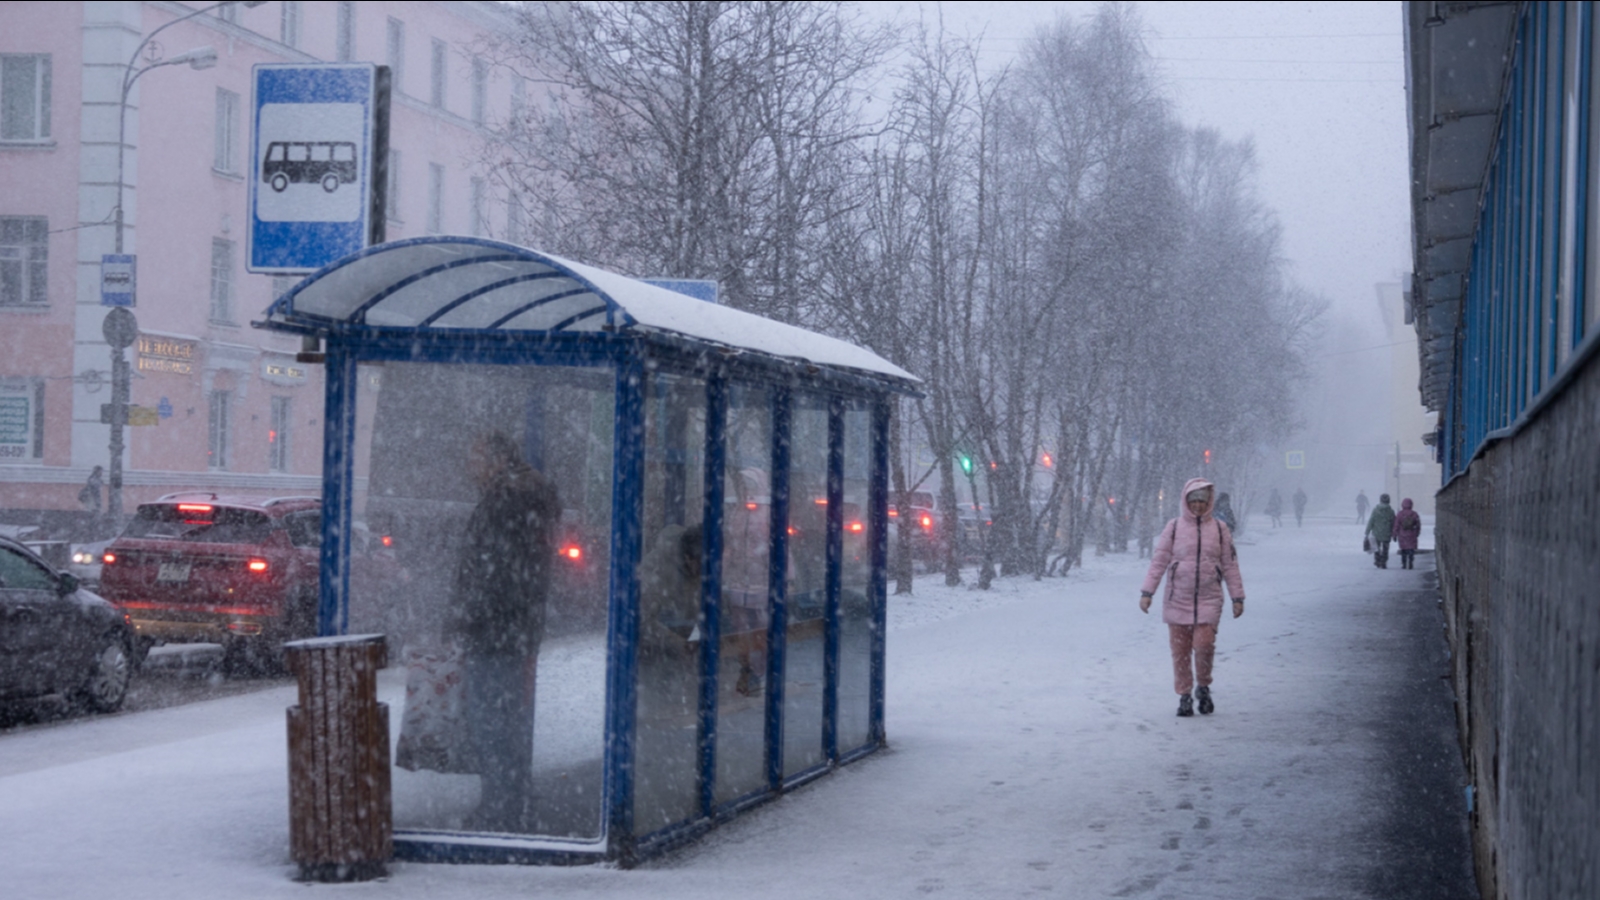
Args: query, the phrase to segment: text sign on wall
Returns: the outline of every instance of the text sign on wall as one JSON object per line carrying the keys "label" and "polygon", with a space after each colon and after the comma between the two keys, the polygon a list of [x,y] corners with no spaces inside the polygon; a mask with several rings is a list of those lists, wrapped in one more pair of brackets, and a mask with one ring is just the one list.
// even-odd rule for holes
{"label": "text sign on wall", "polygon": [[193,372],[196,348],[195,341],[141,334],[137,343],[138,350],[137,367],[140,372],[161,372],[187,375]]}
{"label": "text sign on wall", "polygon": [[254,98],[249,185],[250,217],[248,267],[252,273],[309,273],[381,240],[384,221],[381,170],[387,165],[388,69],[370,64],[260,65],[254,67]]}

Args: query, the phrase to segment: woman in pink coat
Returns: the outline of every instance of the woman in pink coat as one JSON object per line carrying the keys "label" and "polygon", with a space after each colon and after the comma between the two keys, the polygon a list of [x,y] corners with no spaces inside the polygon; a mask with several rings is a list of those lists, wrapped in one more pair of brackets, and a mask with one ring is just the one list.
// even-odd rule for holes
{"label": "woman in pink coat", "polygon": [[1414,559],[1422,526],[1419,514],[1413,508],[1413,501],[1408,498],[1402,500],[1402,508],[1395,518],[1394,533],[1397,539],[1403,569],[1414,569]]}
{"label": "woman in pink coat", "polygon": [[1151,564],[1141,589],[1140,609],[1147,614],[1158,586],[1165,577],[1167,588],[1163,603],[1163,620],[1168,624],[1180,716],[1192,716],[1194,704],[1191,690],[1198,696],[1200,713],[1209,715],[1215,709],[1210,692],[1216,636],[1222,610],[1224,581],[1232,598],[1232,614],[1236,618],[1243,614],[1245,596],[1231,531],[1212,515],[1215,491],[1212,482],[1194,477],[1185,484],[1183,492],[1185,511],[1165,527],[1156,541]]}

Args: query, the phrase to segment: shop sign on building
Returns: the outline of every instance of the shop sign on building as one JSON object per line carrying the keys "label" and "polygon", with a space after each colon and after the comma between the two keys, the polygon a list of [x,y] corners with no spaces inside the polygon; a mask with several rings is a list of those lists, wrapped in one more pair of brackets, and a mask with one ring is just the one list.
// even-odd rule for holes
{"label": "shop sign on building", "polygon": [[142,372],[156,372],[188,375],[193,373],[196,351],[196,341],[146,334],[140,334],[138,338],[138,370]]}
{"label": "shop sign on building", "polygon": [[388,152],[389,68],[368,64],[261,64],[254,66],[254,102],[250,168],[247,173],[250,216],[248,267],[251,272],[285,274],[311,272],[384,239],[386,170]]}
{"label": "shop sign on building", "polygon": [[308,365],[297,362],[292,355],[269,355],[263,360],[262,377],[269,382],[282,385],[297,385],[305,383],[308,372]]}

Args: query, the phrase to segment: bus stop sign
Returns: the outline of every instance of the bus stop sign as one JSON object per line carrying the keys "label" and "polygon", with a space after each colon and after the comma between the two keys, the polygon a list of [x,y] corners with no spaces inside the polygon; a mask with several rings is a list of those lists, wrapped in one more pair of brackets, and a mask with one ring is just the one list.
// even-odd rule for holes
{"label": "bus stop sign", "polygon": [[250,167],[247,171],[250,207],[248,270],[259,273],[288,274],[313,271],[383,240],[388,142],[389,68],[366,64],[260,64],[253,68],[254,96]]}

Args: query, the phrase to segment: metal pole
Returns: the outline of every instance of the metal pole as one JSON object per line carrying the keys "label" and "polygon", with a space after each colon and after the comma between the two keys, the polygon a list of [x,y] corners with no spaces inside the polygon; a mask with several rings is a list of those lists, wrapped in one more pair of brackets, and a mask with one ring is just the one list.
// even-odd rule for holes
{"label": "metal pole", "polygon": [[128,364],[122,347],[113,347],[111,351],[112,359],[112,403],[109,452],[110,452],[107,515],[113,521],[119,520],[122,512],[122,495],[123,473],[122,462],[124,447],[123,427],[126,423],[131,378]]}

